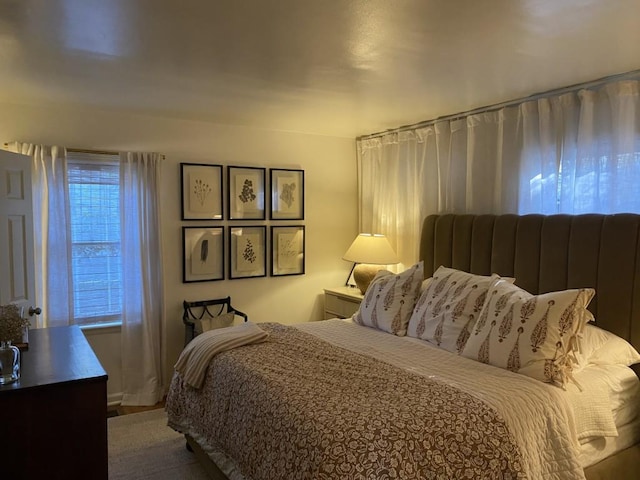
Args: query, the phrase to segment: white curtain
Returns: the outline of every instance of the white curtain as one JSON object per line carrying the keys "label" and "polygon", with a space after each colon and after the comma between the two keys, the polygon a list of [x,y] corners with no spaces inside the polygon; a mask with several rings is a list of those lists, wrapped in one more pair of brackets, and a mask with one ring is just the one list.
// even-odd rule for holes
{"label": "white curtain", "polygon": [[162,369],[162,328],[164,324],[162,255],[159,200],[160,190],[160,156],[152,153],[122,153],[121,158],[121,187],[122,237],[123,285],[124,290],[122,324],[122,337],[123,405],[153,405],[162,399],[164,391]]}
{"label": "white curtain", "polygon": [[628,80],[609,84],[597,90],[584,90],[520,105],[519,115],[523,128],[524,147],[522,153],[518,213],[566,213],[570,214],[595,213],[640,212],[640,82]]}
{"label": "white curtain", "polygon": [[447,212],[454,213],[495,213],[515,210],[517,186],[512,185],[515,166],[507,160],[517,154],[516,143],[512,140],[514,124],[505,125],[505,116],[510,112],[493,112],[468,117],[462,120],[437,122],[428,126],[369,139],[359,140],[357,145],[360,201],[360,232],[386,234],[404,266],[412,265],[418,258],[421,221],[429,213]]}
{"label": "white curtain", "polygon": [[640,212],[640,81],[624,80],[593,89],[584,89],[456,119],[436,121],[428,125],[357,140],[360,228],[361,232],[386,233],[405,266],[414,263],[418,257],[419,229],[424,216],[434,213],[537,213]]}
{"label": "white curtain", "polygon": [[36,327],[52,327],[74,324],[73,291],[71,268],[71,243],[70,220],[67,181],[67,164],[65,148],[14,142],[10,147],[14,152],[32,156],[32,174],[34,221],[34,240],[35,246],[34,259],[36,267],[36,296],[43,312],[36,318]]}

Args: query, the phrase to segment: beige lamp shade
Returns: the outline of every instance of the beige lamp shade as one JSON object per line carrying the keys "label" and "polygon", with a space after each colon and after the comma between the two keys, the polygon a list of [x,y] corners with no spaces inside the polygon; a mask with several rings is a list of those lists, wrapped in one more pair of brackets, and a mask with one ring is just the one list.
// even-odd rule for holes
{"label": "beige lamp shade", "polygon": [[343,257],[344,260],[353,262],[357,264],[353,271],[354,279],[362,294],[364,294],[369,284],[379,270],[382,268],[381,265],[397,264],[399,260],[388,240],[384,235],[376,234],[361,233],[355,239]]}

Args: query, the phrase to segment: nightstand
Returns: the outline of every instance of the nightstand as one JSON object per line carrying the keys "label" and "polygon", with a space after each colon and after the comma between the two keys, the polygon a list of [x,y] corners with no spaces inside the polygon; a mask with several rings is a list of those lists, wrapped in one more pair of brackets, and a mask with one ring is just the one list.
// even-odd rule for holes
{"label": "nightstand", "polygon": [[324,289],[325,295],[324,319],[337,318],[347,318],[352,316],[358,309],[363,298],[363,296],[357,288],[344,286],[346,287],[337,287]]}

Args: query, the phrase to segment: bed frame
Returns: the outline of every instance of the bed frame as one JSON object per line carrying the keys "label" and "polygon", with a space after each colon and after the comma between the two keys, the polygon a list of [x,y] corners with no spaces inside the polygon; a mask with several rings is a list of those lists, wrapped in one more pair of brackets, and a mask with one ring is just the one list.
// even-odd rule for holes
{"label": "bed frame", "polygon": [[[424,261],[425,277],[429,277],[441,265],[483,275],[494,273],[514,278],[517,285],[534,294],[579,287],[594,287],[597,293],[589,306],[599,327],[610,331],[627,340],[640,351],[640,215],[632,214],[602,215],[598,214],[572,215],[448,215],[428,215],[423,224],[420,248],[420,259]],[[584,470],[588,480],[637,478],[640,467],[640,443]]]}
{"label": "bed frame", "polygon": [[[567,215],[449,215],[430,215],[424,220],[420,248],[420,259],[424,261],[425,277],[429,277],[441,265],[484,275],[493,273],[516,278],[516,284],[532,293],[541,293],[569,288],[593,287],[597,292],[589,307],[596,319],[597,325],[626,339],[640,350],[640,215],[630,214],[603,215],[595,214],[573,216]],[[636,445],[584,470],[588,480],[635,479],[640,468],[640,445]],[[188,442],[205,466],[212,479],[227,479],[194,440],[187,437]]]}

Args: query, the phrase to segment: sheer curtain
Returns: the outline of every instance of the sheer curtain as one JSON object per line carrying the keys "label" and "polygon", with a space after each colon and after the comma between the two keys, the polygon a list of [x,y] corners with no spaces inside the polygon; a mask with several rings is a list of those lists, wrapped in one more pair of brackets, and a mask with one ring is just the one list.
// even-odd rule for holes
{"label": "sheer curtain", "polygon": [[357,144],[359,188],[360,231],[386,234],[404,266],[409,266],[418,258],[421,221],[429,213],[493,213],[515,211],[517,204],[517,187],[512,184],[517,166],[507,160],[517,154],[517,143],[514,138],[515,123],[506,124],[505,117],[511,112],[492,112],[468,117],[462,120],[437,122],[414,130],[388,134],[378,138],[359,140]]}
{"label": "sheer curtain", "polygon": [[162,256],[159,200],[160,190],[160,155],[153,153],[122,153],[121,160],[122,263],[125,267],[123,271],[122,355],[123,363],[123,405],[153,405],[162,399],[164,391],[162,369],[162,327],[164,320],[162,277]]}
{"label": "sheer curtain", "polygon": [[524,146],[521,161],[519,213],[566,213],[570,214],[595,213],[640,212],[640,82],[629,80],[609,84],[597,90],[582,90],[552,98],[523,103],[518,110],[523,129]]}
{"label": "sheer curtain", "polygon": [[32,173],[34,221],[34,240],[35,246],[34,259],[36,267],[36,294],[43,313],[36,317],[37,327],[52,327],[74,324],[73,291],[71,268],[71,241],[69,203],[67,183],[67,169],[66,148],[15,142],[11,146],[12,150],[32,157]]}
{"label": "sheer curtain", "polygon": [[598,88],[585,89],[523,102],[494,110],[434,122],[399,131],[357,140],[360,231],[386,234],[406,266],[418,259],[419,227],[424,216],[434,213],[567,213],[571,214],[588,213],[640,212],[640,81],[624,80],[610,83]]}

